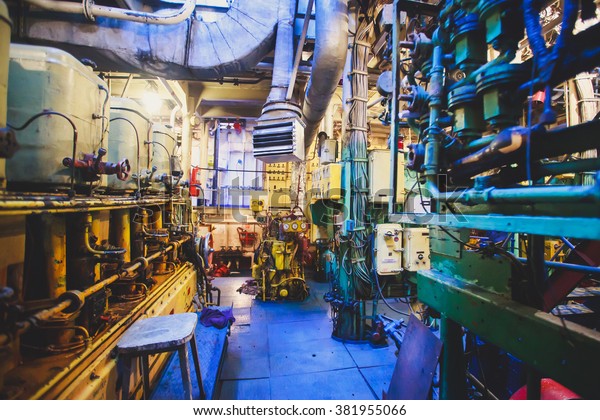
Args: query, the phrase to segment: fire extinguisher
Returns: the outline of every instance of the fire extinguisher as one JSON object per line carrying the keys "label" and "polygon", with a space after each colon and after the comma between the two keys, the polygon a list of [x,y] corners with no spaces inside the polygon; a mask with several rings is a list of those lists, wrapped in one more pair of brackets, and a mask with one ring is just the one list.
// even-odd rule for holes
{"label": "fire extinguisher", "polygon": [[200,168],[194,167],[191,169],[190,180],[190,196],[194,197],[198,197],[199,196],[200,188],[198,187],[200,184]]}

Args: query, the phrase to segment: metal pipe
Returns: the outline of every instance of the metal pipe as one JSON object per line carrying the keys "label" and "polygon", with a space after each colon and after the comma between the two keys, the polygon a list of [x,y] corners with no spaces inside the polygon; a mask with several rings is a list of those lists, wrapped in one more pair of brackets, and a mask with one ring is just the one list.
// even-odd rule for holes
{"label": "metal pipe", "polygon": [[515,127],[504,130],[497,134],[494,139],[489,145],[478,151],[454,162],[449,172],[450,176],[455,179],[467,179],[482,172],[513,163],[526,165],[525,156],[526,147],[528,142],[530,143],[530,162],[541,159],[593,149],[597,147],[595,134],[600,130],[600,119],[573,126],[547,131],[541,127],[535,127],[531,129],[523,127]]}
{"label": "metal pipe", "polygon": [[467,371],[466,374],[467,379],[474,385],[477,390],[483,393],[490,399],[494,400],[498,400],[498,397],[493,394],[486,386],[477,379],[474,375]]}
{"label": "metal pipe", "polygon": [[[544,264],[547,268],[561,269],[596,275],[600,274],[600,267],[586,266],[568,263],[565,263],[553,261],[545,261]],[[522,262],[526,263],[529,261],[525,258],[517,257],[518,260]]]}
{"label": "metal pipe", "polygon": [[463,342],[462,338],[463,334],[462,326],[442,314],[440,321],[440,337],[443,343],[443,350],[441,355],[440,366],[441,385],[440,386],[440,399],[447,400],[466,399],[466,371]]}
{"label": "metal pipe", "polygon": [[65,13],[82,14],[91,21],[94,21],[96,17],[103,17],[149,24],[166,25],[171,25],[178,24],[188,19],[196,9],[196,0],[186,0],[181,8],[166,14],[158,13],[150,13],[98,5],[94,4],[91,0],[83,0],[79,3],[64,1],[38,0],[24,0],[28,3],[37,7],[48,11]]}
{"label": "metal pipe", "polygon": [[282,0],[279,4],[279,17],[277,25],[277,30],[274,57],[274,61],[271,86],[270,92],[266,102],[266,106],[273,103],[283,103],[287,102],[286,96],[290,85],[293,72],[294,58],[294,50],[293,46],[294,32],[293,26],[296,9],[296,0]]}
{"label": "metal pipe", "polygon": [[[68,308],[73,304],[78,302],[72,300],[68,295],[76,295],[81,301],[108,286],[121,278],[123,274],[131,274],[140,268],[146,263],[151,262],[156,259],[174,249],[178,248],[184,243],[191,239],[191,236],[187,235],[182,239],[171,242],[164,250],[158,251],[145,259],[139,261],[124,269],[122,273],[116,274],[96,283],[91,287],[81,292],[75,291],[68,291],[65,299],[56,305],[38,312],[29,317],[29,319],[23,322],[19,329],[20,334],[24,333],[36,323],[43,321],[47,321]],[[10,335],[6,334],[0,334],[0,346],[4,345],[10,342]]]}
{"label": "metal pipe", "polygon": [[108,250],[98,250],[91,247],[90,242],[90,236],[92,229],[92,215],[88,212],[85,227],[85,237],[84,241],[88,252],[95,255],[121,255],[125,253],[127,249],[121,249],[123,248],[118,249]]}
{"label": "metal pipe", "polygon": [[315,25],[316,37],[311,74],[306,91],[302,110],[303,120],[306,124],[304,132],[306,150],[310,147],[318,131],[319,125],[324,116],[333,95],[339,83],[345,63],[348,47],[348,0],[317,0],[315,11]]}
{"label": "metal pipe", "polygon": [[439,200],[449,202],[457,202],[469,205],[485,204],[490,203],[498,204],[502,203],[517,204],[554,203],[570,203],[579,202],[596,203],[600,202],[600,183],[597,182],[594,186],[564,186],[556,187],[552,186],[532,187],[498,189],[493,187],[484,189],[471,189],[453,192],[448,194],[444,193],[439,193]]}
{"label": "metal pipe", "polygon": [[[537,162],[531,165],[531,169],[532,179],[539,179],[548,176],[554,176],[569,173],[583,173],[600,170],[600,158],[592,158],[588,159],[582,159],[564,162],[556,162],[543,164]],[[488,177],[492,180],[491,185],[507,184],[513,184],[527,179],[527,170],[520,166],[516,168],[510,167],[503,168],[498,174]]]}
{"label": "metal pipe", "polygon": [[442,96],[444,92],[443,79],[444,73],[444,69],[442,61],[443,55],[443,51],[441,45],[436,45],[433,51],[433,61],[428,92],[429,96],[429,102],[430,118],[428,130],[425,140],[426,141],[424,166],[427,179],[432,182],[436,182],[439,171],[439,161],[440,143],[438,119],[440,115],[442,102]]}
{"label": "metal pipe", "polygon": [[294,59],[290,80],[286,96],[286,100],[291,100],[296,80],[296,78],[300,62],[308,28],[311,18],[313,7],[314,0],[308,0],[306,12],[305,13],[302,31],[297,45],[296,52]]}

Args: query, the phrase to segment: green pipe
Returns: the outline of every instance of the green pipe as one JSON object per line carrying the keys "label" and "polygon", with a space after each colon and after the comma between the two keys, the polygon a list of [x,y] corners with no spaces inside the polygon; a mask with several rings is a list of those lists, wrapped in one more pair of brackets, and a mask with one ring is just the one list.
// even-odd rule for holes
{"label": "green pipe", "polygon": [[463,333],[462,328],[459,324],[442,315],[440,325],[440,336],[443,343],[443,349],[441,357],[440,366],[441,383],[440,388],[440,399],[449,400],[466,399],[466,370],[462,337]]}

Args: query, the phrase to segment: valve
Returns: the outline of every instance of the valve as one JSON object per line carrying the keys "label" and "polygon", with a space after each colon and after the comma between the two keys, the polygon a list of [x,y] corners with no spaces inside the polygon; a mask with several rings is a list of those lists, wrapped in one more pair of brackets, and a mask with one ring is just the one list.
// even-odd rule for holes
{"label": "valve", "polygon": [[111,175],[116,175],[119,180],[123,181],[129,178],[131,168],[128,159],[124,159],[117,163],[107,162],[102,161],[102,159],[107,153],[106,149],[100,148],[95,156],[93,153],[85,154],[83,155],[83,159],[73,161],[71,157],[65,157],[62,162],[64,166],[69,168],[73,166],[77,169],[79,169],[84,181],[88,182],[97,181],[102,174]]}

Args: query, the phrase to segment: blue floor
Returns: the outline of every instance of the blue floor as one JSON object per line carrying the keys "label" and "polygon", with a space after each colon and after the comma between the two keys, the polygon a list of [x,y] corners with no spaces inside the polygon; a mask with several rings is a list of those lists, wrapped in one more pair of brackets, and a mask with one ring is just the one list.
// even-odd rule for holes
{"label": "blue floor", "polygon": [[331,339],[332,324],[328,314],[329,305],[323,301],[322,297],[329,285],[310,281],[311,295],[303,302],[262,302],[246,295],[241,295],[236,291],[247,278],[230,277],[217,279],[212,283],[222,290],[221,306],[233,305],[236,322],[232,328],[221,374],[221,386],[220,399],[242,400],[297,399],[311,400],[322,399],[381,399],[382,389],[387,391],[396,359],[395,352],[396,348],[392,343],[389,347],[376,349],[367,344],[345,344]]}

